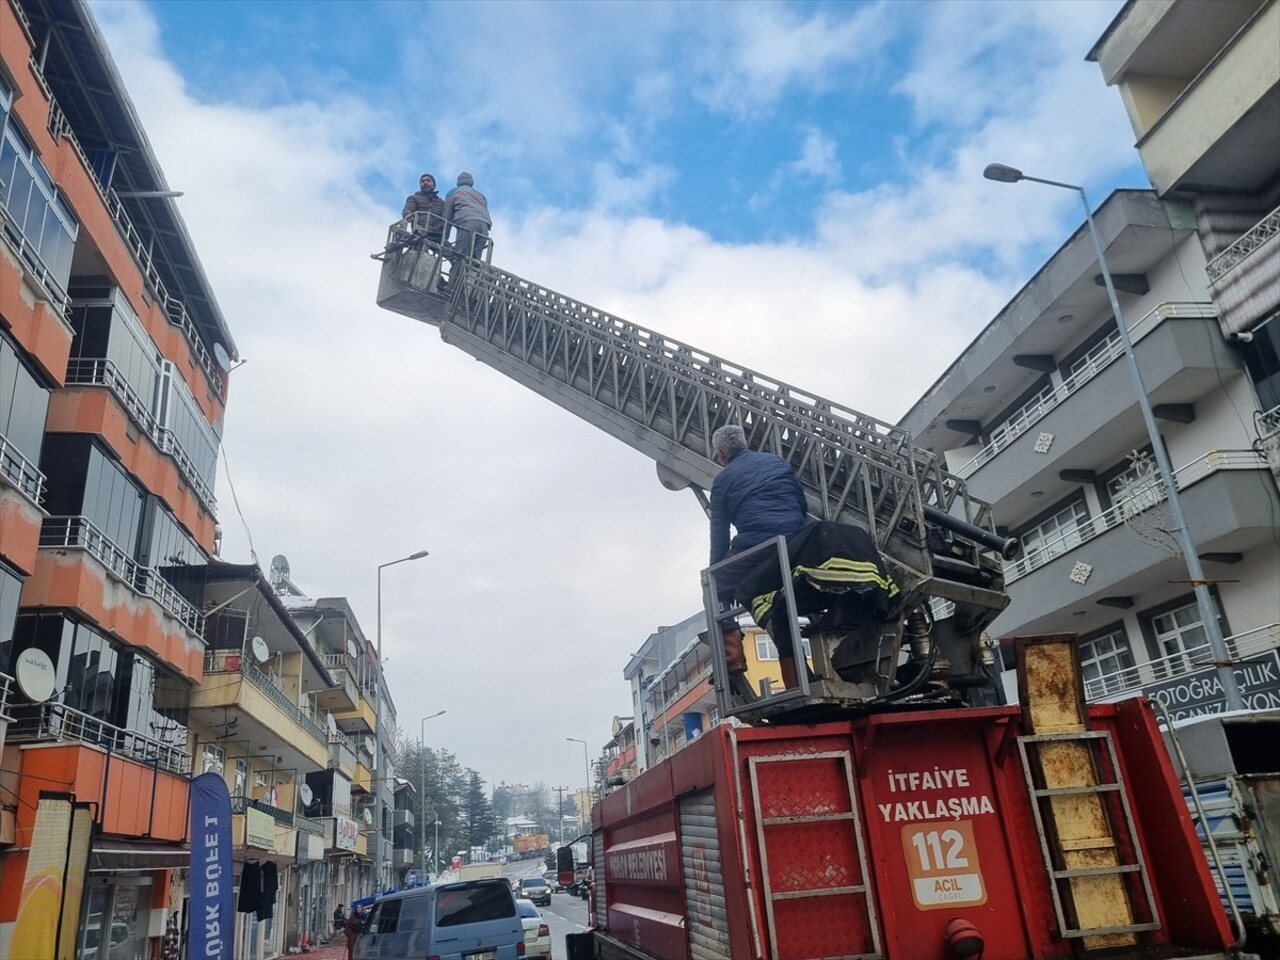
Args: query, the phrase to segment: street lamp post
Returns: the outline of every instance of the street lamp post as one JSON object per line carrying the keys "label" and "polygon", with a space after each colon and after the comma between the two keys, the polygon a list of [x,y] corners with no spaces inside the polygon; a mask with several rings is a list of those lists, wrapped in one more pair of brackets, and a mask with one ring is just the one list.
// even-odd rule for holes
{"label": "street lamp post", "polygon": [[382,570],[387,567],[401,563],[427,557],[430,553],[424,549],[405,557],[382,564],[377,567],[377,595],[376,608],[377,612],[376,629],[376,642],[378,658],[382,658],[381,639],[382,603],[381,578]]}
{"label": "street lamp post", "polygon": [[1218,617],[1182,507],[1172,467],[1161,439],[1130,335],[1122,314],[1101,240],[1085,190],[1080,186],[1026,175],[1018,169],[993,162],[984,168],[983,177],[997,182],[1012,183],[1024,180],[1075,191],[1081,201],[1124,353],[1127,359],[1138,403],[1156,461],[1157,469],[1165,494],[1178,543],[1184,558],[1208,644],[1217,666],[1217,674],[1224,692],[1226,710],[1242,709],[1243,704],[1222,633]]}
{"label": "street lamp post", "polygon": [[432,876],[439,869],[440,863],[438,855],[438,842],[440,821],[437,819],[434,824],[433,857],[433,867]]}
{"label": "street lamp post", "polygon": [[584,754],[584,765],[586,776],[586,788],[587,810],[584,817],[584,811],[580,809],[579,814],[580,822],[584,828],[590,815],[590,808],[592,801],[592,786],[590,768],[590,762],[588,750],[588,745],[586,741],[578,738],[567,737],[566,741],[579,743],[583,746]]}
{"label": "street lamp post", "polygon": [[[420,814],[422,822],[422,844],[420,848],[419,865],[423,882],[425,882],[425,808],[426,804],[425,783],[425,722],[445,714],[448,711],[442,709],[434,714],[421,718],[420,723],[420,751],[419,755],[420,775]],[[436,837],[438,843],[438,828],[439,824],[437,819],[436,826]],[[435,849],[433,845],[433,860],[435,856]]]}

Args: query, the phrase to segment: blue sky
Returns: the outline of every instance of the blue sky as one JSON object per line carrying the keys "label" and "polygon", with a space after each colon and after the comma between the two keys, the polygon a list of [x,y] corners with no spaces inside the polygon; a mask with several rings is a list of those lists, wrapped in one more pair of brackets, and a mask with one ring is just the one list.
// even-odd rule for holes
{"label": "blue sky", "polygon": [[[486,778],[575,786],[583,773],[572,735],[603,745],[613,716],[630,712],[621,668],[650,632],[696,611],[707,524],[692,497],[664,492],[646,459],[442,343],[434,330],[377,309],[375,250],[424,169],[447,185],[462,168],[473,172],[494,213],[495,262],[519,275],[886,421],[899,419],[1081,221],[1075,197],[1061,191],[983,181],[981,167],[997,159],[1041,176],[1086,184],[1097,203],[1115,186],[1146,187],[1121,101],[1085,56],[1122,4],[1119,0],[890,0],[878,3],[607,3],[223,2],[100,0],[92,5],[172,188],[246,364],[233,374],[218,492],[227,560],[287,554],[298,583],[317,596],[346,595],[371,629],[377,565],[426,547],[432,557],[386,571],[384,642],[402,726],[441,708],[434,735]],[[534,749],[510,736],[509,716],[524,709],[546,716],[546,740]],[[571,712],[556,706],[564,690],[575,698]],[[645,583],[637,596],[613,584]]]}

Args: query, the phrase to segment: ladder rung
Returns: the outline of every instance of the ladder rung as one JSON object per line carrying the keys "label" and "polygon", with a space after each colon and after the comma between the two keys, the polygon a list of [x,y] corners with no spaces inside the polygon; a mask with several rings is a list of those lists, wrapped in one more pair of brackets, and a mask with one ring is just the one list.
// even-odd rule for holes
{"label": "ladder rung", "polygon": [[791,900],[807,898],[856,894],[863,894],[867,891],[865,885],[836,887],[802,891],[788,891],[771,893],[770,897],[774,900]]}
{"label": "ladder rung", "polygon": [[1058,879],[1068,879],[1077,877],[1100,876],[1141,872],[1138,864],[1130,864],[1126,865],[1069,869],[1053,872],[1053,876]]}
{"label": "ladder rung", "polygon": [[1116,782],[1107,784],[1078,786],[1072,787],[1043,788],[1033,791],[1037,797],[1046,797],[1102,793],[1107,792],[1115,792],[1121,789],[1121,785]]}

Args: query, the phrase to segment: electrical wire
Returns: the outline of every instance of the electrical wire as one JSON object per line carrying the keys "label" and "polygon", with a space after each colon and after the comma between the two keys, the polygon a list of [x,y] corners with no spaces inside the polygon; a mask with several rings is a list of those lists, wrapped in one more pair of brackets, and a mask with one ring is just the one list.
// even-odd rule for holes
{"label": "electrical wire", "polygon": [[252,534],[239,502],[234,482],[231,475],[225,441],[221,445],[221,454],[220,461],[232,495],[232,500],[246,535],[250,556],[254,563],[261,566],[254,546]]}

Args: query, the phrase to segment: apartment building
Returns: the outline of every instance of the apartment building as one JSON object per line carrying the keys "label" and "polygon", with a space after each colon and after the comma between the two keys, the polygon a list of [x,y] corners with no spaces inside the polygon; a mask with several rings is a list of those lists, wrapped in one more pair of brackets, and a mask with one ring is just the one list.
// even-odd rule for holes
{"label": "apartment building", "polygon": [[81,912],[69,918],[81,954],[148,956],[171,925],[184,922],[188,782],[202,735],[193,714],[193,691],[205,675],[204,572],[218,544],[214,484],[230,361],[237,350],[176,205],[86,4],[48,0],[6,0],[0,6],[0,463],[0,689],[8,718],[0,777],[0,955],[9,956],[42,792],[90,804],[94,825]]}
{"label": "apartment building", "polygon": [[[706,629],[705,613],[700,611],[677,624],[661,627],[649,636],[629,660],[622,673],[631,685],[635,747],[633,774],[640,773],[679,750],[720,720],[712,678],[711,650],[697,635]],[[744,651],[748,666],[747,679],[758,689],[766,678],[777,688],[782,684],[777,649],[764,631],[752,624],[743,625]],[[807,654],[808,639],[802,641]]]}
{"label": "apartment building", "polygon": [[335,906],[402,885],[412,859],[406,852],[396,853],[396,830],[400,829],[401,850],[410,844],[403,830],[413,831],[413,811],[396,807],[397,791],[404,789],[395,776],[393,762],[396,715],[375,646],[366,636],[346,598],[310,598],[290,580],[290,567],[282,555],[272,561],[271,585],[299,629],[329,671],[335,683],[315,695],[316,710],[323,714],[324,733],[328,744],[327,762],[306,775],[310,798],[306,811],[324,824],[323,869],[316,868],[305,908],[308,925],[330,919]]}
{"label": "apartment building", "polygon": [[[1188,527],[1212,594],[1246,709],[1280,709],[1280,505],[1276,443],[1280,427],[1280,229],[1280,5],[1272,0],[1134,0],[1124,6],[1090,55],[1124,99],[1154,191],[1116,191],[1096,210],[1096,218],[1123,317],[1181,497]],[[938,454],[1024,543],[1024,555],[1006,566],[1011,605],[991,626],[994,635],[1077,632],[1089,697],[1105,700],[1143,690],[1183,718],[1220,711],[1224,706],[1199,610],[1178,548],[1113,312],[1101,285],[1098,259],[1083,223],[900,422],[920,444]],[[1070,171],[1026,171],[1069,180]]]}

